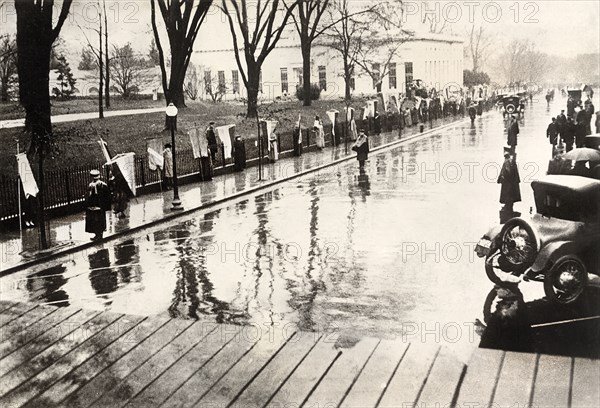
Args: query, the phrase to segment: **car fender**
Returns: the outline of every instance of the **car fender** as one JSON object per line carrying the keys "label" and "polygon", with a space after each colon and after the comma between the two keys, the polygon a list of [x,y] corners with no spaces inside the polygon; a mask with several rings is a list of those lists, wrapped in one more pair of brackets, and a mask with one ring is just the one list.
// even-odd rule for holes
{"label": "car fender", "polygon": [[547,269],[551,265],[559,258],[564,255],[571,254],[577,254],[582,249],[573,241],[554,241],[544,246],[539,253],[534,263],[531,267],[532,272],[540,273]]}

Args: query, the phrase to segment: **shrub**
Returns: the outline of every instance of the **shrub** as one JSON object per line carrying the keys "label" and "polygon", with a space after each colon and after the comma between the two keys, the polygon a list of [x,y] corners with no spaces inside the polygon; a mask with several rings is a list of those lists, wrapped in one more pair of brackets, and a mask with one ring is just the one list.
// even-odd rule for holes
{"label": "shrub", "polygon": [[[311,100],[318,100],[320,97],[321,90],[318,84],[311,84],[311,89],[310,96]],[[304,91],[303,86],[298,86],[296,89],[296,96],[298,100],[303,101],[304,99]]]}

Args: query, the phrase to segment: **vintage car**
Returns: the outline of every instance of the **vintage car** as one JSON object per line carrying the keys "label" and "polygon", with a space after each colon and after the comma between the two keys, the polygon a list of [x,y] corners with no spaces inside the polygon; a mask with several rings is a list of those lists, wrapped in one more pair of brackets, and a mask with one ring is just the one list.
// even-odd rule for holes
{"label": "vintage car", "polygon": [[588,273],[600,276],[600,180],[568,175],[550,175],[532,182],[537,213],[528,220],[519,217],[508,220],[505,224],[493,227],[480,239],[475,250],[479,257],[485,257],[485,270],[489,279],[498,285],[508,285],[518,283],[521,279],[539,281],[543,282],[546,295],[550,300],[565,304],[574,302],[584,290],[588,282]]}
{"label": "vintage car", "polygon": [[504,115],[516,113],[521,114],[522,110],[521,98],[517,96],[513,95],[514,96],[506,96],[502,98],[503,114]]}

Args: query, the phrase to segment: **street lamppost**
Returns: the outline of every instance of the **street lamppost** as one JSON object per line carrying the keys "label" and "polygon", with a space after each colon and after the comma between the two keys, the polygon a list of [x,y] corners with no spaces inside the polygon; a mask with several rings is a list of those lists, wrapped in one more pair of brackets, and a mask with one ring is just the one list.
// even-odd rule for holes
{"label": "street lamppost", "polygon": [[176,164],[177,163],[176,156],[175,130],[178,111],[177,107],[171,102],[167,107],[165,111],[166,114],[169,119],[169,125],[171,133],[172,156],[173,184],[173,197],[171,210],[184,210],[178,193],[178,180]]}

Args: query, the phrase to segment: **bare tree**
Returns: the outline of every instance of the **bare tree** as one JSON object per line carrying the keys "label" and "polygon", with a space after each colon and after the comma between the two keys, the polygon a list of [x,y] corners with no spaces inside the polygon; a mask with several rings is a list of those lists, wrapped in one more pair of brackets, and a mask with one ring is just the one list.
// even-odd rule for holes
{"label": "bare tree", "polygon": [[[151,20],[154,37],[159,56],[162,84],[167,106],[170,102],[179,107],[185,107],[184,83],[186,73],[198,31],[204,21],[213,0],[189,0],[185,1],[177,0],[151,0]],[[167,81],[167,70],[164,53],[156,21],[156,2],[166,28],[170,49],[170,71],[169,78]]]}
{"label": "bare tree", "polygon": [[223,97],[226,93],[228,88],[227,87],[224,78],[222,77],[212,75],[211,70],[204,70],[204,76],[203,81],[204,87],[203,89],[206,96],[210,97],[213,103],[217,103],[221,101]]}
{"label": "bare tree", "polygon": [[378,24],[377,18],[371,20],[369,34],[365,36],[355,58],[358,66],[369,75],[372,80],[377,92],[381,92],[383,80],[388,76],[390,70],[390,66],[398,55],[400,47],[412,37],[412,32],[396,28],[397,27],[386,29],[383,24]]}
{"label": "bare tree", "polygon": [[104,93],[105,99],[105,106],[110,109],[110,81],[111,77],[110,72],[110,64],[111,62],[109,56],[108,28],[108,24],[106,8],[106,0],[102,0],[103,4],[104,24],[104,55],[106,56],[105,63],[105,89]]}
{"label": "bare tree", "polygon": [[21,0],[15,2],[15,6],[17,18],[17,47],[18,53],[17,68],[18,72],[20,101],[26,111],[25,130],[31,137],[29,154],[37,154],[38,160],[38,179],[40,192],[38,198],[39,207],[38,220],[41,247],[45,249],[48,245],[45,226],[44,203],[45,188],[44,171],[44,159],[52,150],[54,143],[51,120],[51,111],[49,85],[49,67],[52,45],[57,38],[69,13],[72,0],[64,0],[54,27],[53,26],[53,10],[54,2],[50,0]]}
{"label": "bare tree", "polygon": [[112,61],[110,75],[114,82],[116,91],[125,98],[129,97],[134,93],[138,92],[141,85],[145,82],[146,72],[145,64],[143,59],[135,55],[130,42],[121,47],[113,46],[111,57]]}
{"label": "bare tree", "polygon": [[184,84],[184,90],[188,98],[195,101],[198,97],[199,91],[199,82],[198,78],[197,69],[195,65],[191,64],[188,68],[186,75],[186,78]]}
{"label": "bare tree", "polygon": [[[289,6],[285,6],[281,0],[259,0],[249,6],[256,9],[255,16],[248,17],[248,5],[246,0],[222,0],[222,9],[228,20],[233,40],[234,55],[246,89],[248,98],[247,111],[247,117],[257,117],[257,106],[261,68],[266,58],[275,47],[280,38],[283,31],[295,8],[301,0],[294,0]],[[244,50],[245,65],[241,62],[240,49]],[[280,6],[284,5],[285,10],[281,18],[277,17],[281,13]],[[243,39],[238,42],[238,32]]]}
{"label": "bare tree", "polygon": [[477,29],[474,22],[468,32],[469,39],[468,46],[468,54],[472,60],[472,72],[477,73],[481,68],[482,62],[486,60],[489,53],[489,48],[492,44],[492,40],[485,31],[482,24]]}
{"label": "bare tree", "polygon": [[523,71],[524,57],[530,49],[531,45],[529,41],[527,40],[514,39],[508,43],[503,53],[500,55],[499,60],[500,66],[505,78],[506,82],[510,84],[522,83],[525,79],[525,75]]}
{"label": "bare tree", "polygon": [[[366,12],[358,15],[352,12],[350,0],[332,0],[328,12],[328,18],[330,22],[339,22],[331,26],[325,37],[325,45],[337,51],[341,54],[343,65],[343,76],[345,83],[345,100],[351,100],[351,81],[354,76],[357,63],[365,41],[365,37],[369,31],[370,21],[365,16]],[[373,8],[366,10],[370,12]]]}

